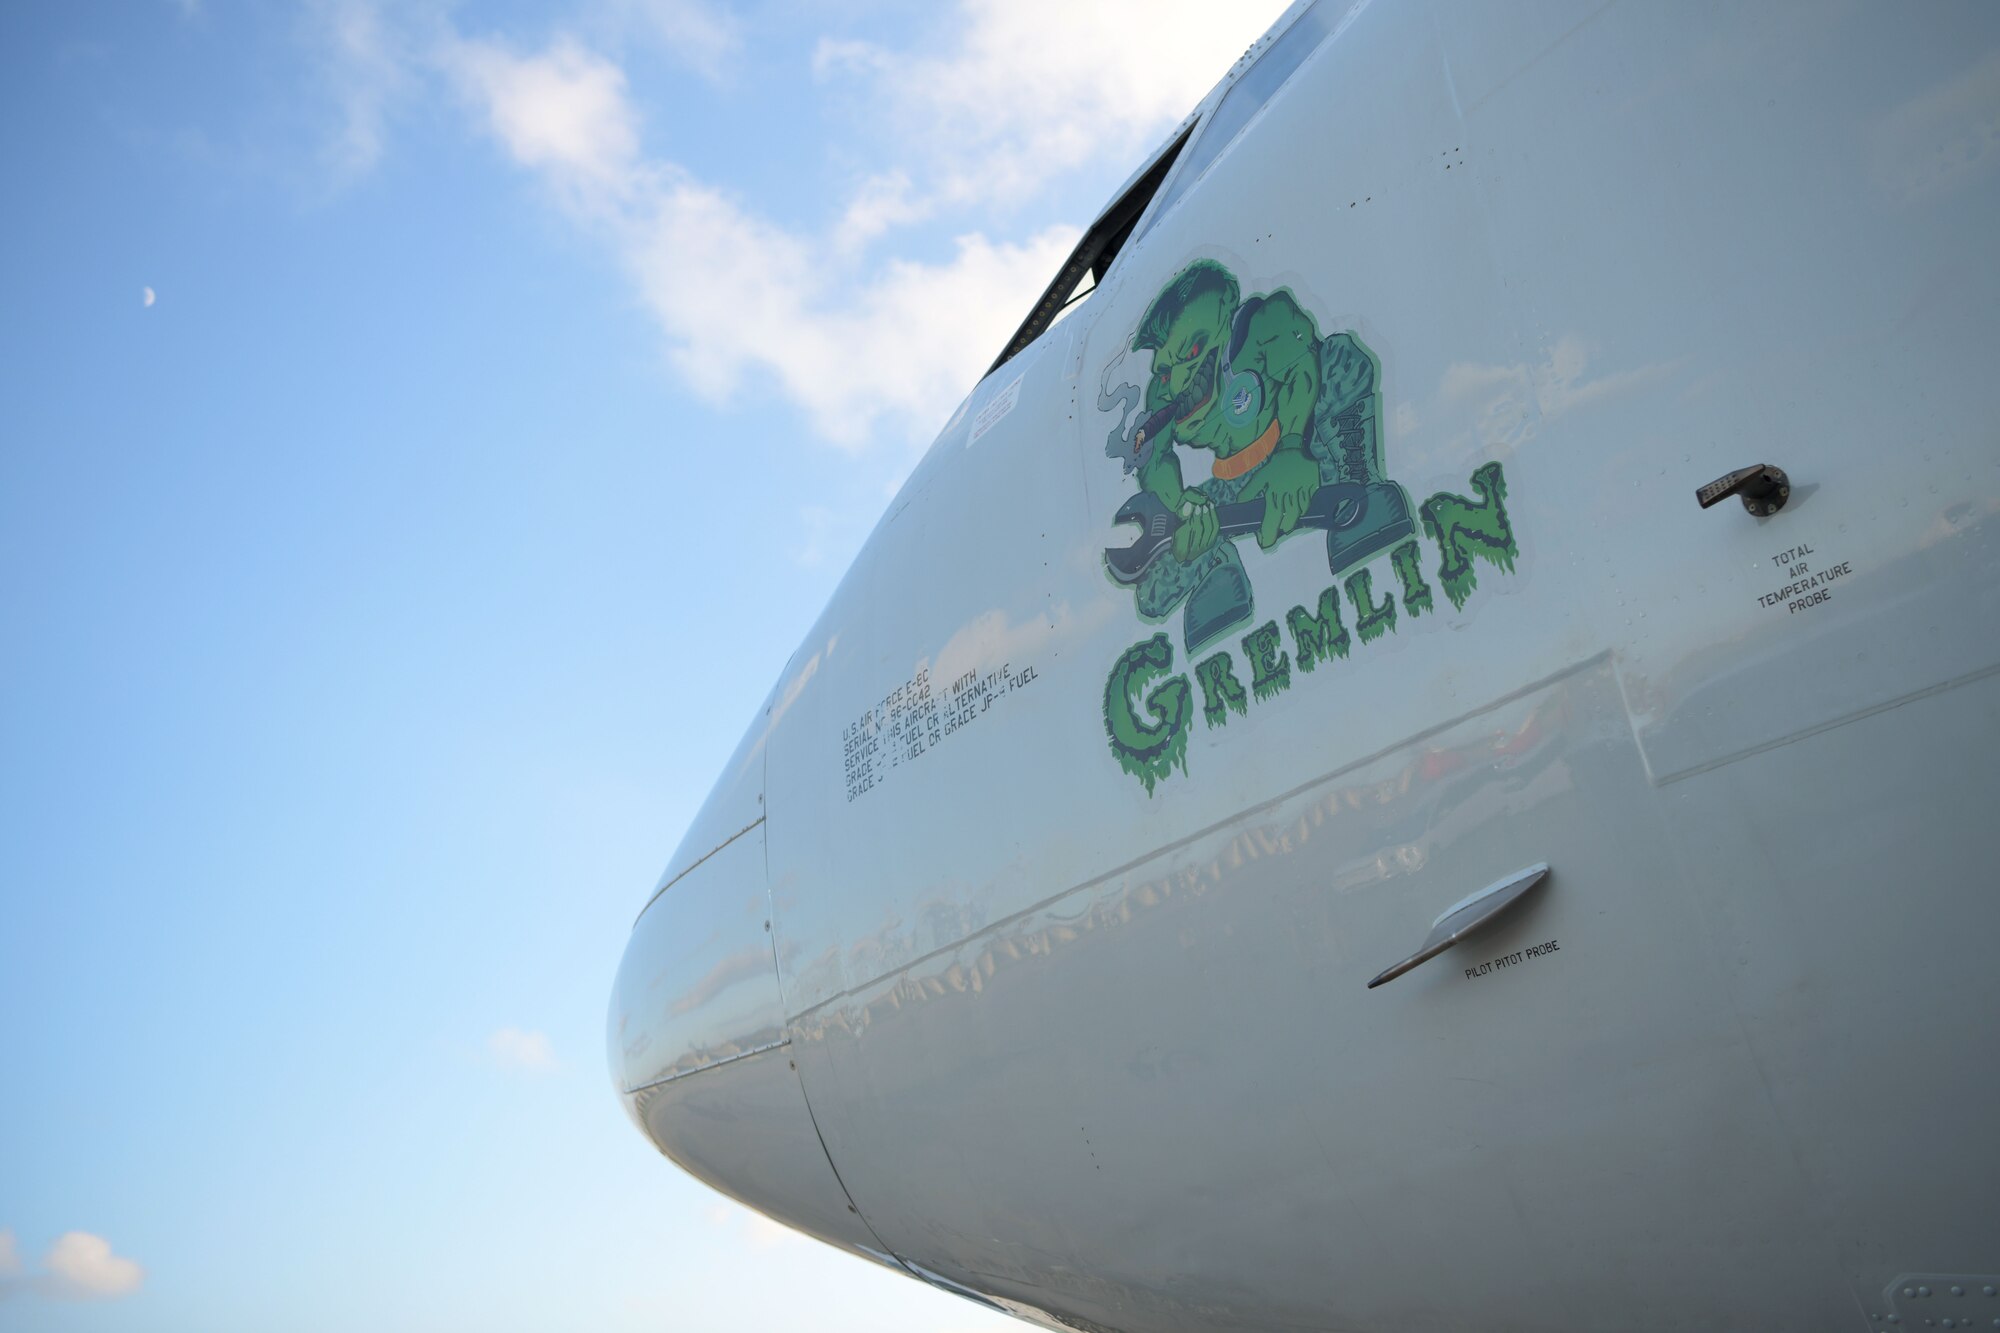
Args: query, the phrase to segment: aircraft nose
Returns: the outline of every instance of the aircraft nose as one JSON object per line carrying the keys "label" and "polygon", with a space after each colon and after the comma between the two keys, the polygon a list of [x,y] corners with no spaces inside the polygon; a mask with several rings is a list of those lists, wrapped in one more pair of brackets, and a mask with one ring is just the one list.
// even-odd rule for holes
{"label": "aircraft nose", "polygon": [[762,829],[758,826],[722,846],[660,890],[636,922],[615,983],[610,1016],[610,1062],[620,1093],[629,1103],[650,1089],[783,1045],[784,1022],[768,922]]}
{"label": "aircraft nose", "polygon": [[827,1157],[792,1058],[768,916],[763,825],[759,823],[710,853],[655,895],[636,923],[614,986],[608,1025],[610,1066],[622,1101],[639,1128],[658,1149],[692,1175],[746,1205],[850,1252],[889,1263],[858,1214]]}

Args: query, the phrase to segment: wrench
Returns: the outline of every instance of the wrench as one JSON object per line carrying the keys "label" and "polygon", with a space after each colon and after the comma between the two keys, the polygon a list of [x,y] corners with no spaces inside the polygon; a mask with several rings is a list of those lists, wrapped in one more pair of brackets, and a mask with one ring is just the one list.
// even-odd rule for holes
{"label": "wrench", "polygon": [[[1141,490],[1119,507],[1113,523],[1138,523],[1142,534],[1128,546],[1106,548],[1104,553],[1108,571],[1115,582],[1127,586],[1137,583],[1154,561],[1171,549],[1172,539],[1182,520],[1152,493]],[[1365,487],[1355,483],[1335,482],[1322,484],[1299,519],[1298,526],[1319,528],[1328,531],[1330,555],[1337,535],[1359,523],[1369,506]],[[1267,502],[1262,498],[1226,503],[1215,507],[1219,539],[1258,532],[1262,525]]]}

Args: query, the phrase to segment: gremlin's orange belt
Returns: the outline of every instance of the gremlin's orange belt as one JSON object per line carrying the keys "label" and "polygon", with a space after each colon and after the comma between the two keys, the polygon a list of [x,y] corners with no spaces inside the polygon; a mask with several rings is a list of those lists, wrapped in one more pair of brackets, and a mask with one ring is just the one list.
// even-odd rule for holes
{"label": "gremlin's orange belt", "polygon": [[1252,444],[1232,456],[1216,458],[1212,464],[1212,475],[1217,479],[1232,480],[1242,476],[1267,460],[1276,448],[1280,435],[1278,422],[1274,419]]}

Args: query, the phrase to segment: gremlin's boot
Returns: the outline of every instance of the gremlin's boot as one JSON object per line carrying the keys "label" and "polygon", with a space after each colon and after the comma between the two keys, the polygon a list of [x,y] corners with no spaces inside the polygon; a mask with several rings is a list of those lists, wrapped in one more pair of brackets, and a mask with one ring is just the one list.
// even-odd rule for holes
{"label": "gremlin's boot", "polygon": [[1341,575],[1415,533],[1415,524],[1407,495],[1399,484],[1386,481],[1371,481],[1364,484],[1365,504],[1357,520],[1328,532],[1328,564],[1331,574]]}

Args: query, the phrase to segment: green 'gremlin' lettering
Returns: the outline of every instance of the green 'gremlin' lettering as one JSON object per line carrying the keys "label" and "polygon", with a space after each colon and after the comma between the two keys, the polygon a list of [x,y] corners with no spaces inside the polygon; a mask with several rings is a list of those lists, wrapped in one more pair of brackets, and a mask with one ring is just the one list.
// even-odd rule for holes
{"label": "green 'gremlin' lettering", "polygon": [[1372,604],[1372,577],[1367,567],[1356,571],[1345,580],[1345,588],[1356,613],[1356,632],[1364,643],[1372,642],[1395,627],[1397,617],[1394,594],[1386,595],[1379,605]]}
{"label": "green 'gremlin' lettering", "polygon": [[1271,621],[1244,637],[1242,643],[1252,673],[1251,690],[1257,701],[1262,702],[1287,689],[1290,683],[1290,661],[1281,646],[1281,637],[1277,622]]}
{"label": "green 'gremlin' lettering", "polygon": [[1247,714],[1248,696],[1234,672],[1231,658],[1226,650],[1204,660],[1196,667],[1196,677],[1202,691],[1204,720],[1210,728],[1226,725],[1228,711],[1233,711],[1240,716]]}
{"label": "green 'gremlin' lettering", "polygon": [[1433,609],[1433,594],[1421,571],[1421,548],[1414,539],[1397,546],[1392,553],[1392,565],[1403,589],[1403,606],[1412,619]]}
{"label": "green 'gremlin' lettering", "polygon": [[1462,609],[1477,583],[1471,559],[1479,556],[1511,574],[1518,550],[1504,504],[1506,486],[1500,462],[1485,463],[1472,474],[1471,483],[1482,499],[1478,502],[1447,492],[1435,493],[1419,507],[1424,530],[1440,546],[1439,578],[1455,608]]}
{"label": "green 'gremlin' lettering", "polygon": [[1351,638],[1342,621],[1338,587],[1329,587],[1320,594],[1316,616],[1301,606],[1295,606],[1287,614],[1286,621],[1294,640],[1298,662],[1301,669],[1310,673],[1320,663],[1334,656],[1345,659],[1350,652]]}
{"label": "green 'gremlin' lettering", "polygon": [[[1173,675],[1146,690],[1150,681],[1173,667],[1173,651],[1166,634],[1159,633],[1125,651],[1113,666],[1104,694],[1104,720],[1111,748],[1123,769],[1143,782],[1148,794],[1178,766],[1185,774],[1187,735],[1192,719],[1192,693],[1185,675]],[[1145,716],[1135,711],[1135,699],[1145,690]]]}

